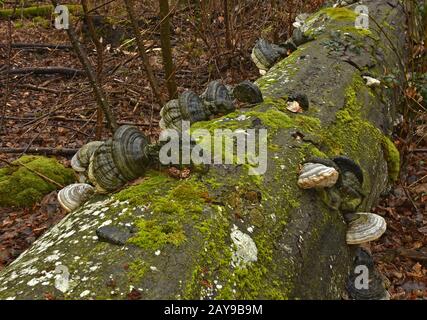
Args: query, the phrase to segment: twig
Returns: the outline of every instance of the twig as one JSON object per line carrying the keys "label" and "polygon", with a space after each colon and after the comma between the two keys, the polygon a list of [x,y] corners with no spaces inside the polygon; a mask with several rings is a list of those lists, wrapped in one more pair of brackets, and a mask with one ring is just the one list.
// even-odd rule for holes
{"label": "twig", "polygon": [[[34,136],[31,140],[27,146],[21,154],[20,156],[24,155],[30,148],[35,140],[39,137],[43,130],[40,130],[37,135]],[[45,129],[48,123],[48,118],[46,122],[45,120],[45,124],[43,128],[44,129]]]}
{"label": "twig", "polygon": [[46,75],[57,74],[61,74],[69,76],[82,75],[86,73],[82,70],[72,68],[60,67],[30,67],[28,68],[20,68],[10,69],[9,74],[13,75],[22,74]]}
{"label": "twig", "polygon": [[140,57],[142,58],[144,67],[148,77],[152,90],[157,101],[161,106],[164,104],[163,98],[160,91],[157,80],[155,77],[147,55],[142,36],[139,30],[138,22],[137,21],[133,6],[133,0],[124,0],[126,8],[129,18],[131,22],[137,45]]}
{"label": "twig", "polygon": [[37,86],[30,84],[24,84],[22,85],[18,85],[17,87],[19,88],[28,89],[36,91],[44,91],[57,94],[64,93],[73,93],[73,91],[67,90],[58,90],[50,88],[43,87]]}
{"label": "twig", "polygon": [[[82,0],[81,2],[83,9],[84,13],[84,17],[87,24],[90,37],[96,48],[97,62],[97,78],[100,86],[102,89],[103,82],[103,78],[102,76],[104,60],[103,59],[103,46],[98,36],[94,25],[93,18],[91,14],[89,14],[89,7],[88,0]],[[96,113],[97,115],[97,123],[95,132],[95,139],[100,141],[102,134],[103,114],[102,109],[99,105]]]}
{"label": "twig", "polygon": [[30,168],[26,165],[18,160],[16,160],[16,163],[18,164],[14,164],[6,160],[2,159],[0,159],[0,161],[1,161],[9,165],[10,166],[21,166],[25,168],[31,172],[37,175],[44,180],[50,183],[55,185],[55,186],[60,188],[61,189],[65,187],[63,186],[57,182],[42,174],[33,169]]}
{"label": "twig", "polygon": [[[18,121],[31,121],[22,126],[23,127],[24,127],[33,123],[40,120],[50,115],[46,115],[39,118],[31,117],[24,117],[4,116],[5,120]],[[62,116],[52,116],[54,117],[50,117],[49,121],[57,121],[62,122],[60,121],[69,122],[87,122],[88,120],[89,119],[73,118],[66,118]],[[118,124],[121,125],[127,125],[140,126],[144,127],[145,126],[149,126],[149,124],[145,123],[139,123],[123,121],[119,121]],[[97,121],[95,120],[91,120],[88,122],[94,123]],[[152,123],[157,123],[157,121],[153,119]],[[106,120],[102,123],[106,124]]]}
{"label": "twig", "polygon": [[[26,150],[27,155],[28,154],[39,154],[57,156],[71,156],[75,154],[78,150],[79,149],[71,149],[65,148],[61,149],[42,147],[33,147]],[[11,154],[18,154],[23,152],[26,148],[4,148],[0,147],[0,153]]]}
{"label": "twig", "polygon": [[[50,49],[57,50],[71,50],[74,48],[70,45],[58,44],[38,43],[12,43],[11,46],[12,48],[23,49],[41,49],[52,50]],[[0,43],[0,47],[5,47],[5,45],[1,44]]]}
{"label": "twig", "polygon": [[[69,38],[80,61],[85,70],[93,91],[96,100],[98,104],[102,109],[104,113],[109,127],[112,133],[114,133],[118,126],[116,120],[106,96],[104,91],[100,85],[98,80],[94,72],[86,52],[80,43],[77,37],[71,24],[70,24],[66,30]],[[59,3],[55,0],[51,0],[51,1],[55,8]]]}

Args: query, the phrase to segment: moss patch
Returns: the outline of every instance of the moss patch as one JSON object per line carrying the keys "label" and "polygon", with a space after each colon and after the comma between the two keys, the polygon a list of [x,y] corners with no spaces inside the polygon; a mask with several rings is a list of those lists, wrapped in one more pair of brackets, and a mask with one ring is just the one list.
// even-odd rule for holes
{"label": "moss patch", "polygon": [[24,156],[12,163],[17,165],[0,169],[0,206],[12,206],[23,207],[30,206],[41,200],[43,196],[56,189],[56,186],[46,181],[26,168],[17,163],[22,163],[32,170],[37,172],[62,185],[66,185],[75,181],[75,177],[73,171],[64,167],[56,159],[39,156]]}
{"label": "moss patch", "polygon": [[398,150],[395,145],[388,137],[384,136],[382,140],[382,144],[386,159],[387,160],[388,172],[390,180],[394,182],[398,180],[400,171],[400,154]]}
{"label": "moss patch", "polygon": [[128,240],[129,243],[136,245],[144,249],[156,250],[168,244],[179,246],[186,238],[184,226],[189,226],[196,221],[200,220],[207,194],[205,187],[200,183],[194,180],[177,181],[165,175],[153,172],[149,172],[147,177],[143,182],[138,185],[132,186],[122,191],[114,196],[118,201],[126,201],[131,205],[144,207],[151,212],[150,218],[143,218],[137,219],[135,223],[138,230],[135,236]]}
{"label": "moss patch", "polygon": [[357,17],[358,16],[356,12],[347,8],[325,8],[321,10],[315,15],[319,15],[324,14],[328,15],[331,19],[341,21],[355,21]]}
{"label": "moss patch", "polygon": [[128,273],[129,280],[133,282],[137,282],[141,280],[149,269],[149,268],[148,264],[140,259],[135,260],[129,264]]}
{"label": "moss patch", "polygon": [[181,225],[176,221],[170,220],[164,223],[160,221],[155,219],[149,220],[140,219],[136,224],[138,231],[137,235],[130,239],[129,239],[128,243],[136,245],[144,249],[149,249],[156,250],[162,247],[167,244],[172,244],[178,247],[186,238],[184,232]]}
{"label": "moss patch", "polygon": [[[49,5],[44,5],[40,6],[36,6],[23,8],[17,8],[14,17],[17,18],[28,18],[41,17],[50,18],[53,14],[53,6]],[[0,19],[6,19],[13,16],[14,9],[2,9],[0,12]],[[77,14],[82,12],[82,7],[79,5],[66,5],[68,8],[70,13]]]}

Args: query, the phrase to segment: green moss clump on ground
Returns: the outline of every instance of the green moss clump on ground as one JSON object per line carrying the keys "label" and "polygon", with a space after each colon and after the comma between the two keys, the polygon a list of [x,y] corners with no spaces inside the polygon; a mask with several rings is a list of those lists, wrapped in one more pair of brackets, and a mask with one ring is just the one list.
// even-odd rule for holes
{"label": "green moss clump on ground", "polygon": [[[9,206],[24,207],[31,206],[42,199],[42,197],[57,188],[54,184],[48,182],[34,173],[30,171],[33,170],[64,186],[75,181],[75,177],[72,170],[66,168],[55,159],[41,156],[24,156],[13,162],[16,166],[7,167],[0,169],[0,206]],[[18,164],[21,163],[31,169],[29,170]]]}
{"label": "green moss clump on ground", "polygon": [[[14,9],[4,9],[0,10],[0,19],[6,19],[14,15],[17,18],[21,18],[21,17],[25,18],[44,17],[48,18],[52,16],[53,12],[53,5],[43,5],[41,6],[37,6],[22,8],[17,8],[14,14]],[[81,5],[66,5],[70,13],[77,14],[83,12]]]}

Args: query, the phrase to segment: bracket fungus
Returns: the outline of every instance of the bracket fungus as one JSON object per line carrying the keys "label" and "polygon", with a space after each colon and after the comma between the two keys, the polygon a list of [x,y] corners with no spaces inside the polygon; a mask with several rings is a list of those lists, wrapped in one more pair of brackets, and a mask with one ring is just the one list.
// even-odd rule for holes
{"label": "bracket fungus", "polygon": [[333,167],[330,167],[320,163],[308,162],[304,164],[299,176],[298,184],[302,189],[323,188],[327,187],[331,187],[336,184],[339,174],[337,170]]}
{"label": "bracket fungus", "polygon": [[342,156],[331,159],[323,159],[315,158],[304,163],[298,179],[298,186],[303,189],[311,189],[315,188],[319,191],[323,201],[329,208],[340,211],[348,225],[347,236],[346,240],[348,244],[359,244],[371,241],[376,240],[382,236],[386,229],[386,223],[383,217],[370,213],[356,213],[357,208],[361,205],[364,197],[362,186],[364,181],[363,172],[360,166],[348,157]]}
{"label": "bracket fungus", "polygon": [[91,157],[95,151],[103,142],[101,141],[92,141],[82,146],[78,151],[72,158],[71,161],[71,165],[73,169],[77,172],[83,172],[87,171]]}
{"label": "bracket fungus", "polygon": [[234,111],[235,107],[233,103],[232,95],[228,88],[218,80],[214,80],[209,83],[205,91],[201,96],[204,104],[210,109],[210,113],[214,115],[219,114],[227,114]]}
{"label": "bracket fungus", "polygon": [[249,80],[245,80],[234,87],[232,93],[233,97],[239,101],[245,103],[254,104],[263,102],[263,97],[261,92],[258,86],[250,81]]}
{"label": "bracket fungus", "polygon": [[265,74],[281,57],[285,57],[287,54],[287,50],[284,48],[277,45],[271,43],[266,40],[261,38],[256,43],[252,50],[251,57],[252,60],[260,71],[261,75]]}
{"label": "bracket fungus", "polygon": [[94,194],[95,190],[91,185],[83,183],[79,183],[73,184],[67,186],[59,191],[57,197],[58,201],[63,209],[65,209],[68,213],[76,209],[90,198]]}
{"label": "bracket fungus", "polygon": [[347,243],[352,245],[365,243],[379,239],[383,235],[386,230],[386,222],[384,218],[378,215],[371,213],[355,213],[355,219],[349,222],[348,227],[346,238]]}
{"label": "bracket fungus", "polygon": [[[390,295],[385,288],[383,278],[376,269],[374,263],[372,256],[362,248],[358,247],[356,250],[353,266],[355,272],[352,272],[349,277],[346,286],[347,292],[350,299],[359,300],[390,300]],[[364,279],[365,283],[361,283],[360,278],[360,272],[356,272],[357,269],[361,270],[361,267],[366,269],[368,279]]]}
{"label": "bracket fungus", "polygon": [[188,90],[181,94],[177,99],[171,100],[164,105],[160,112],[161,118],[159,124],[161,129],[174,129],[180,131],[181,127],[182,121],[188,121],[191,123],[208,120],[211,115],[226,114],[234,111],[235,107],[232,100],[231,94],[225,85],[222,84],[218,81],[211,81],[208,85],[201,97],[192,91]]}
{"label": "bracket fungus", "polygon": [[120,127],[115,133],[112,139],[108,140],[98,147],[92,156],[89,167],[88,174],[90,182],[96,187],[97,192],[101,193],[105,193],[116,190],[122,186],[128,181],[139,177],[143,175],[149,162],[148,153],[148,140],[143,133],[139,131],[136,127],[126,125]]}
{"label": "bracket fungus", "polygon": [[208,107],[204,105],[202,101],[198,95],[192,91],[188,90],[180,95],[178,99],[171,100],[164,105],[160,112],[161,120],[159,124],[162,129],[172,129],[181,130],[181,125],[182,121],[190,121],[191,123],[199,121],[207,120],[211,113]]}

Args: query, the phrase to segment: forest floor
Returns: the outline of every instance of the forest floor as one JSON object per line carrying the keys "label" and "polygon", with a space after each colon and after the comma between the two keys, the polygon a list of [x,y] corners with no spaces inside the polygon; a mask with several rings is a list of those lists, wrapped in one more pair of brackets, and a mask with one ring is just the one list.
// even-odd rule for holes
{"label": "forest floor", "polygon": [[[389,281],[389,290],[393,299],[412,299],[427,298],[427,150],[426,127],[421,125],[412,134],[396,135],[395,142],[404,152],[401,179],[374,210],[385,217],[388,223],[388,231],[380,240],[372,244],[371,248],[380,271]],[[88,81],[83,76],[65,77],[61,75],[39,76],[28,74],[13,76],[9,90],[10,94],[4,111],[5,121],[4,131],[0,133],[0,147],[19,148],[35,147],[78,148],[95,138],[96,107]],[[208,81],[221,78],[225,84],[234,84],[246,79],[255,80],[259,76],[258,71],[250,60],[250,51],[257,37],[271,33],[272,10],[261,0],[256,6],[246,5],[235,10],[233,49],[227,49],[224,43],[224,18],[221,14],[221,8],[211,8],[209,26],[198,26],[192,7],[177,10],[172,19],[172,39],[174,60],[177,67],[176,75],[179,93],[188,88],[201,94]],[[159,134],[158,122],[160,106],[156,103],[133,44],[121,47],[114,35],[123,32],[122,39],[127,37],[126,31],[114,30],[105,40],[103,87],[107,94],[119,122],[135,123],[154,142]],[[14,260],[44,232],[64,217],[65,213],[59,208],[54,191],[33,207],[24,209],[0,208],[0,270]],[[10,61],[13,68],[58,66],[81,69],[80,63],[72,51],[55,49],[13,49]],[[14,20],[12,38],[14,43],[36,43],[69,44],[64,32],[53,28],[49,20],[31,19]],[[144,43],[149,49],[150,62],[158,79],[164,79],[158,29],[157,11],[146,1],[140,1],[144,14],[142,18],[148,40]],[[7,90],[3,71],[8,55],[8,22],[0,20],[0,97],[4,97]],[[313,1],[310,6],[293,7],[294,12],[279,29],[278,36],[282,39],[288,38],[291,28],[291,23],[298,12],[314,11],[322,1]],[[110,7],[100,13],[114,16],[116,20],[125,19],[117,8]],[[96,53],[86,36],[89,57],[95,66]],[[11,161],[20,156],[16,154],[0,154],[0,159]],[[61,162],[69,167],[69,158],[58,157]],[[108,138],[109,132],[104,128],[103,138]],[[166,96],[165,86],[161,80],[162,93]]]}

